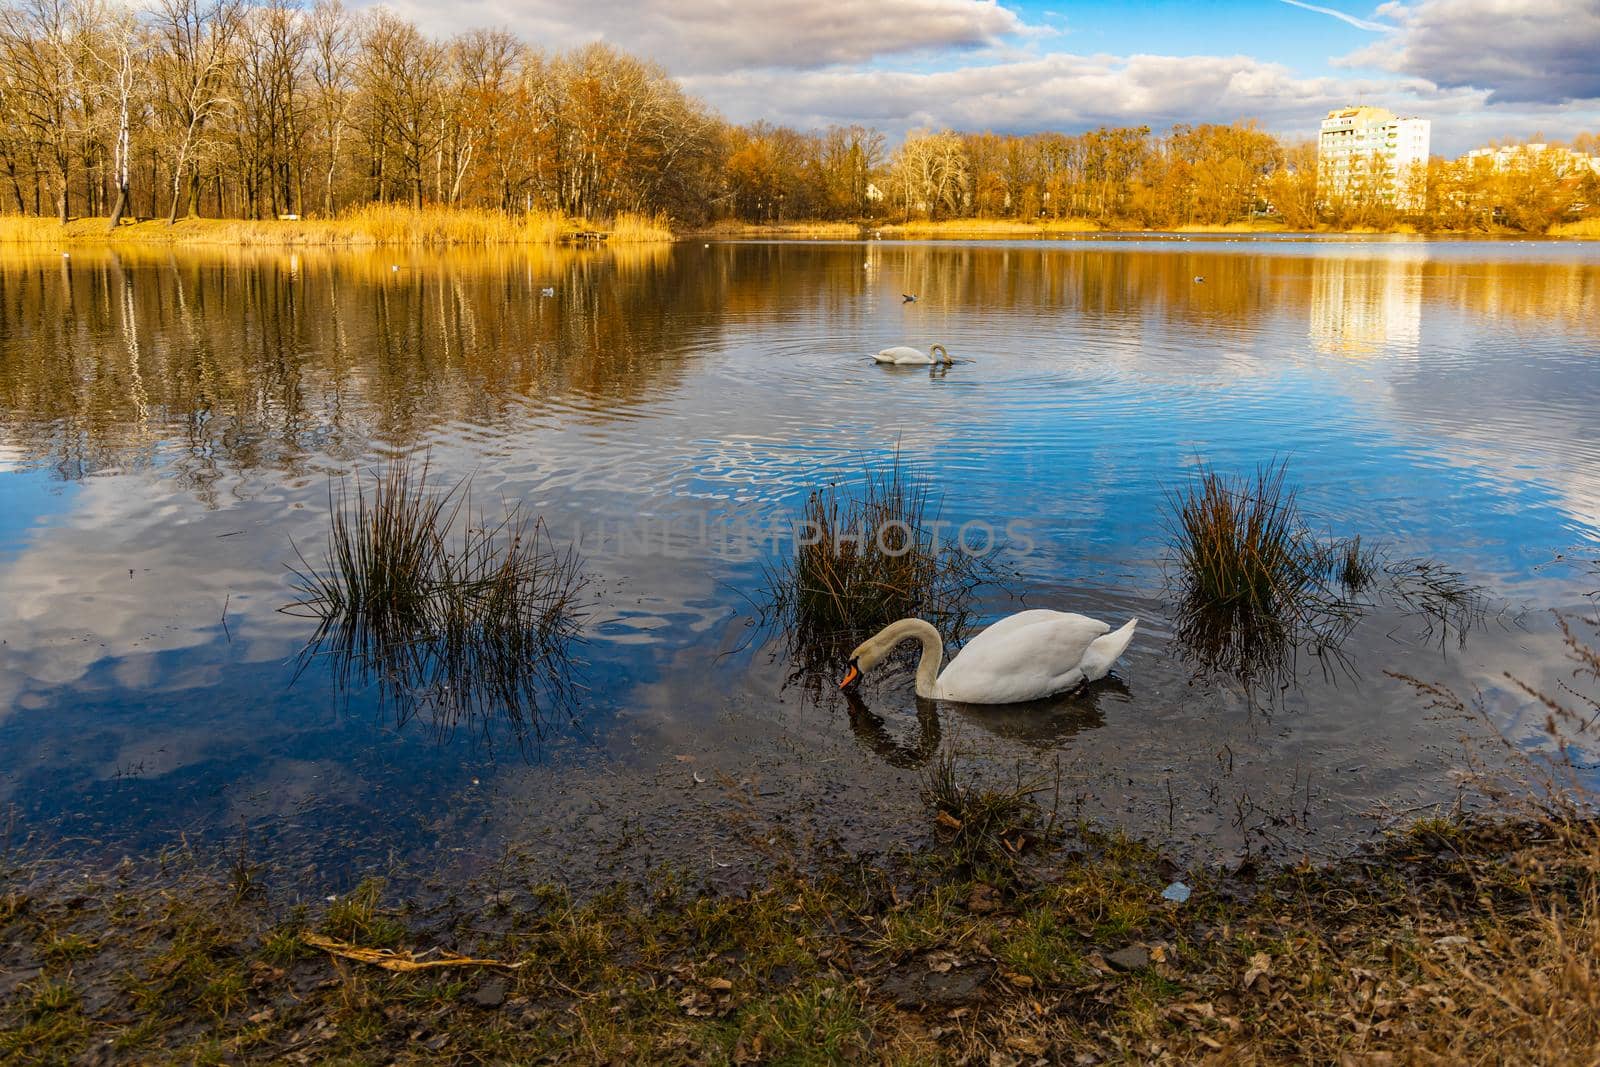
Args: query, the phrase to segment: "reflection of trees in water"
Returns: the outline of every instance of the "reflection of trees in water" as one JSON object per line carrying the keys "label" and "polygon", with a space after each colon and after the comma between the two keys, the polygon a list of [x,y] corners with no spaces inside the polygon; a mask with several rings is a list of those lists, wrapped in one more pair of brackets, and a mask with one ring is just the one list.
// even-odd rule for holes
{"label": "reflection of trees in water", "polygon": [[1585,311],[1600,299],[1600,273],[1592,263],[1501,260],[1486,262],[1427,259],[1424,246],[1328,245],[1314,255],[1274,254],[1262,240],[1263,255],[1199,239],[1164,241],[1162,251],[1137,251],[1106,241],[1039,242],[1001,249],[960,245],[876,245],[873,253],[900,272],[907,290],[919,293],[924,304],[990,311],[997,309],[1069,311],[1091,319],[1136,321],[1152,315],[1181,326],[1234,328],[1266,315],[1290,314],[1311,324],[1317,341],[1346,333],[1353,342],[1414,341],[1422,300],[1451,304],[1489,315],[1596,330],[1596,318]]}
{"label": "reflection of trees in water", "polygon": [[1585,262],[1416,260],[1377,246],[1331,246],[1315,256],[1260,254],[1198,241],[1151,253],[1104,242],[1041,242],[1024,246],[755,244],[470,251],[418,255],[407,251],[80,249],[71,257],[9,249],[0,270],[0,441],[72,478],[115,465],[148,463],[162,447],[180,478],[202,490],[230,471],[266,468],[302,473],[321,457],[340,461],[382,447],[401,450],[452,421],[486,425],[554,400],[579,420],[605,420],[674,389],[687,369],[687,357],[730,323],[750,323],[775,336],[786,322],[845,330],[876,320],[882,309],[861,297],[887,279],[924,297],[906,321],[913,326],[933,308],[975,313],[1074,314],[1089,322],[1229,330],[1267,315],[1292,316],[1332,345],[1412,338],[1420,302],[1441,302],[1491,316],[1594,331],[1600,272]]}
{"label": "reflection of trees in water", "polygon": [[430,257],[415,267],[392,262],[407,253],[242,253],[85,252],[68,259],[18,256],[0,268],[0,313],[8,327],[0,343],[0,402],[7,443],[72,479],[108,466],[149,461],[160,443],[189,483],[204,488],[225,471],[265,467],[303,473],[312,457],[362,455],[373,440],[400,449],[451,421],[490,422],[559,394],[594,418],[644,402],[677,384],[692,334],[719,325],[722,282],[703,260],[675,260],[667,248],[610,252],[465,253]]}

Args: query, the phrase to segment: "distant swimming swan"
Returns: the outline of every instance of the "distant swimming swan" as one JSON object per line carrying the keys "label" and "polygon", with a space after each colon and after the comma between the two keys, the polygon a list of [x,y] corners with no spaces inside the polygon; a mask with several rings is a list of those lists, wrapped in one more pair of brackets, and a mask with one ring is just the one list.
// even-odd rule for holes
{"label": "distant swimming swan", "polygon": [[893,623],[853,650],[842,689],[851,688],[902,641],[916,638],[924,648],[916,672],[915,691],[918,697],[981,704],[1017,703],[1050,697],[1104,677],[1132,640],[1137,623],[1132,619],[1114,632],[1107,623],[1077,614],[1034,608],[1000,619],[971,639],[941,672],[944,645],[937,629],[925,620],[910,618]]}
{"label": "distant swimming swan", "polygon": [[904,365],[953,365],[953,361],[942,344],[933,344],[927,354],[908,346],[894,346],[880,351],[873,356],[874,361],[881,364]]}

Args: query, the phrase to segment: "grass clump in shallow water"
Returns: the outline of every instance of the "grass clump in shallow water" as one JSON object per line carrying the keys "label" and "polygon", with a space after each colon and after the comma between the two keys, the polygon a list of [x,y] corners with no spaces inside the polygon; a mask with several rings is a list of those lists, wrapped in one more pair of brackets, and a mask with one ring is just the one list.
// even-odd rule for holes
{"label": "grass clump in shallow water", "polygon": [[987,788],[961,778],[953,751],[945,750],[925,775],[923,797],[932,812],[941,838],[958,869],[980,876],[1006,876],[1014,872],[1018,858],[1037,841],[1038,807],[1032,798],[1045,787],[1042,780],[1018,781],[1008,788]]}
{"label": "grass clump in shallow water", "polygon": [[1317,537],[1299,504],[1298,491],[1287,482],[1287,463],[1275,461],[1259,466],[1252,475],[1226,475],[1202,464],[1187,486],[1169,494],[1169,525],[1177,591],[1177,635],[1183,648],[1205,670],[1226,673],[1251,686],[1259,682],[1285,686],[1293,675],[1294,656],[1302,647],[1343,664],[1338,647],[1363,616],[1379,602],[1424,621],[1429,633],[1465,635],[1486,610],[1480,591],[1461,574],[1427,558],[1394,560],[1359,537]]}
{"label": "grass clump in shallow water", "polygon": [[1186,600],[1218,613],[1240,617],[1271,618],[1294,611],[1315,580],[1315,559],[1306,541],[1295,490],[1285,485],[1287,466],[1273,462],[1258,468],[1253,477],[1224,475],[1203,466],[1189,486],[1172,497],[1177,520],[1175,541]]}
{"label": "grass clump in shallow water", "polygon": [[782,623],[802,674],[836,666],[841,655],[888,624],[909,617],[921,617],[934,625],[949,643],[956,640],[971,619],[970,606],[975,590],[997,578],[994,543],[975,553],[957,539],[938,537],[938,505],[927,483],[906,467],[897,453],[887,467],[866,470],[857,481],[840,476],[812,490],[804,503],[792,553],[767,569],[767,615]]}
{"label": "grass clump in shallow water", "polygon": [[342,483],[330,492],[330,529],[326,559],[314,566],[302,555],[293,576],[299,596],[285,611],[318,619],[318,628],[306,648],[303,665],[328,653],[345,683],[354,675],[375,681],[404,718],[425,710],[439,727],[476,719],[487,727],[492,711],[503,710],[518,733],[541,726],[546,706],[564,701],[569,683],[569,647],[578,635],[584,579],[576,553],[557,549],[543,524],[512,505],[498,521],[472,512],[465,481],[444,492],[429,488],[427,464],[415,472],[407,460],[396,460],[374,478],[370,491],[358,479],[353,495]]}

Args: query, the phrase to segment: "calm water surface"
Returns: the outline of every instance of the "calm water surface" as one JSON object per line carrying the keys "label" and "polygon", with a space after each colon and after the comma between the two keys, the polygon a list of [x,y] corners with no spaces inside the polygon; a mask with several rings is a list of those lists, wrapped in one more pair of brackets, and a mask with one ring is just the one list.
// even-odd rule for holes
{"label": "calm water surface", "polygon": [[[1398,813],[1453,797],[1465,724],[1438,717],[1388,670],[1480,690],[1497,727],[1532,745],[1540,718],[1503,675],[1549,684],[1568,673],[1550,611],[1583,605],[1600,536],[1600,248],[1585,244],[1255,240],[1027,243],[698,243],[610,252],[431,255],[207,252],[9,251],[0,260],[0,808],[42,849],[105,858],[246,833],[256,851],[340,884],[375,869],[468,870],[524,845],[567,874],[672,858],[730,879],[760,863],[750,846],[779,834],[891,846],[916,825],[918,768],[943,743],[992,773],[1060,773],[1064,806],[1182,841],[1197,855],[1228,854],[1248,844],[1318,852],[1347,846]],[[294,597],[286,564],[324,544],[330,478],[422,450],[441,485],[471,474],[475,502],[519,501],[583,548],[592,582],[575,716],[521,742],[492,722],[442,732],[381,702],[374,687],[341,691],[325,662],[296,673],[308,623],[278,611]],[[1115,676],[1084,694],[1023,709],[918,708],[904,675],[867,687],[868,715],[793,684],[783,645],[753,623],[770,546],[747,536],[797,513],[810,486],[891,456],[897,447],[938,490],[944,518],[1025,529],[1032,550],[1008,552],[1009,590],[985,592],[980,617],[1044,605],[1145,622]],[[1288,456],[1305,505],[1330,532],[1383,542],[1395,555],[1435,557],[1482,585],[1493,611],[1461,644],[1398,612],[1379,612],[1352,635],[1338,671],[1306,656],[1294,684],[1263,699],[1193,672],[1172,637],[1163,581],[1165,495],[1198,459],[1237,471]],[[943,373],[874,367],[863,354],[891,344],[937,342],[971,361]]]}

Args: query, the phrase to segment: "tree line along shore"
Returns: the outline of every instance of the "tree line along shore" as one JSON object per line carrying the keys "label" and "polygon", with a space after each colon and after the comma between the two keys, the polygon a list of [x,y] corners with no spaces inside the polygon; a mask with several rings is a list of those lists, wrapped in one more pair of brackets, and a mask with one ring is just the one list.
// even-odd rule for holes
{"label": "tree line along shore", "polygon": [[[1407,175],[1388,175],[1378,166],[1336,198],[1318,195],[1315,143],[1283,141],[1249,122],[1019,134],[915,130],[893,149],[884,133],[858,124],[807,132],[762,122],[736,126],[690,95],[661,67],[602,44],[549,54],[503,30],[471,30],[441,41],[385,8],[350,12],[337,0],[161,0],[137,5],[111,0],[11,0],[0,7],[0,213],[57,220],[58,229],[34,228],[15,217],[0,222],[0,240],[56,240],[116,229],[119,239],[146,239],[147,224],[124,234],[122,220],[234,219],[251,227],[189,226],[184,239],[278,243],[336,243],[550,241],[599,229],[618,240],[741,225],[820,235],[841,224],[920,236],[1268,226],[1297,231],[1521,233],[1595,237],[1600,231],[1600,175],[1563,173],[1548,154],[1517,154],[1514,165],[1434,159]],[[1597,136],[1586,133],[1573,146],[1592,154]]]}

